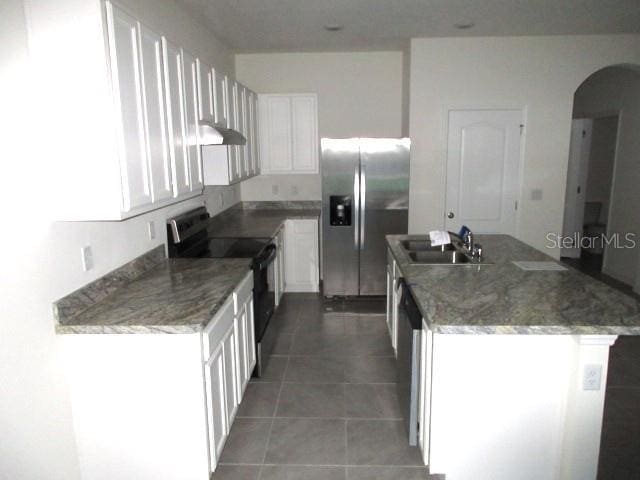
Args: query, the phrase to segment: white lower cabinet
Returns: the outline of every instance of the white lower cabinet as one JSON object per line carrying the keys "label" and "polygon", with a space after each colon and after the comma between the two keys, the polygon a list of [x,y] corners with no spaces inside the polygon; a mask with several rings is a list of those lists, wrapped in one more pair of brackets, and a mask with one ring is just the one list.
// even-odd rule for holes
{"label": "white lower cabinet", "polygon": [[213,353],[209,359],[205,364],[205,379],[207,402],[208,433],[209,439],[210,471],[216,470],[217,460],[222,452],[228,431],[226,414],[225,371],[224,358],[222,344]]}
{"label": "white lower cabinet", "polygon": [[73,424],[82,480],[156,480],[160,478],[188,480],[208,480],[216,467],[247,384],[256,362],[252,297],[253,273],[249,271],[202,332],[178,334],[73,334],[60,336],[60,345],[72,406]]}
{"label": "white lower cabinet", "polygon": [[269,286],[270,291],[273,291],[275,296],[275,306],[277,307],[280,303],[283,294],[285,290],[285,248],[286,243],[285,236],[285,223],[278,230],[274,237],[272,239],[273,244],[276,246],[276,257],[273,262],[268,268]]}
{"label": "white lower cabinet", "polygon": [[284,290],[288,292],[319,292],[319,272],[318,223],[317,219],[291,219],[286,221],[284,248],[285,255],[284,270]]}
{"label": "white lower cabinet", "polygon": [[430,424],[431,416],[431,395],[432,373],[433,331],[428,326],[424,318],[422,323],[420,357],[420,363],[419,406],[419,446],[422,452],[425,465],[429,465]]}
{"label": "white lower cabinet", "polygon": [[228,435],[256,361],[255,352],[252,290],[253,286],[253,273],[249,272],[240,284],[203,331],[203,356],[205,363],[206,398],[209,438],[210,472],[215,471],[221,451]]}

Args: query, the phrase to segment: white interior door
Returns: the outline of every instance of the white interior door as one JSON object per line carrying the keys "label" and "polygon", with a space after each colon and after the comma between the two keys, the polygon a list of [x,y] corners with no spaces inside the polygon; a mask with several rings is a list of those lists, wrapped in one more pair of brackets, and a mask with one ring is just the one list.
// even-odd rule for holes
{"label": "white interior door", "polygon": [[589,157],[591,145],[591,138],[593,119],[574,119],[572,123],[569,158],[567,176],[567,184],[565,196],[565,206],[563,226],[563,238],[561,252],[561,257],[579,258],[581,253],[580,244],[576,242],[583,232],[584,214]]}
{"label": "white interior door", "polygon": [[457,232],[463,224],[476,233],[492,233],[515,234],[517,202],[519,190],[519,172],[522,112],[518,110],[466,110],[464,111],[449,111],[445,225],[447,230]]}

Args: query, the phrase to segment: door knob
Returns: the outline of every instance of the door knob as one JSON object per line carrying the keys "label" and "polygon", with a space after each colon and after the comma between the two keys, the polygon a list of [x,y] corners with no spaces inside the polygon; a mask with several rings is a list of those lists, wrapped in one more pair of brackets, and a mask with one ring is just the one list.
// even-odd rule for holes
{"label": "door knob", "polygon": [[449,219],[453,219],[455,216],[455,215],[451,210],[447,215],[447,216]]}

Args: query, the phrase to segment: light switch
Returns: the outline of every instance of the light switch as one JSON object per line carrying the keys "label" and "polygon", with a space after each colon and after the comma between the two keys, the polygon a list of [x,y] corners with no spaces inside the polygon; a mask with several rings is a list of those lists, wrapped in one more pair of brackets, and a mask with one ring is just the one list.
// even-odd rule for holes
{"label": "light switch", "polygon": [[534,201],[538,201],[542,200],[543,196],[543,190],[541,189],[534,189],[532,190],[531,191],[531,200]]}
{"label": "light switch", "polygon": [[279,186],[274,184],[273,186],[272,184],[272,194],[274,195],[278,195],[279,191]]}
{"label": "light switch", "polygon": [[86,246],[81,249],[81,254],[83,270],[86,272],[92,269],[94,265],[92,251],[91,246]]}
{"label": "light switch", "polygon": [[294,185],[291,188],[291,192],[293,196],[297,196],[299,192],[298,186]]}

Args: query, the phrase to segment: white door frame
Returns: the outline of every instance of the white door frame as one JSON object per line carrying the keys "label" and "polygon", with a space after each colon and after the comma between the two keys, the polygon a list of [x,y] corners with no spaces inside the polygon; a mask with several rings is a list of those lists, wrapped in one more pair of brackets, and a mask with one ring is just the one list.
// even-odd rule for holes
{"label": "white door frame", "polygon": [[528,110],[528,105],[520,105],[516,106],[512,104],[503,105],[495,104],[476,104],[472,105],[464,104],[450,104],[443,107],[441,112],[443,137],[442,136],[443,168],[441,180],[443,209],[442,214],[442,227],[444,230],[447,222],[447,207],[446,203],[447,187],[448,148],[449,134],[449,121],[450,113],[454,111],[516,111],[521,112],[521,117],[522,121],[521,128],[519,156],[517,164],[516,194],[517,208],[515,214],[513,237],[519,238],[521,217],[521,210],[523,194],[524,174],[524,160],[527,130]]}

